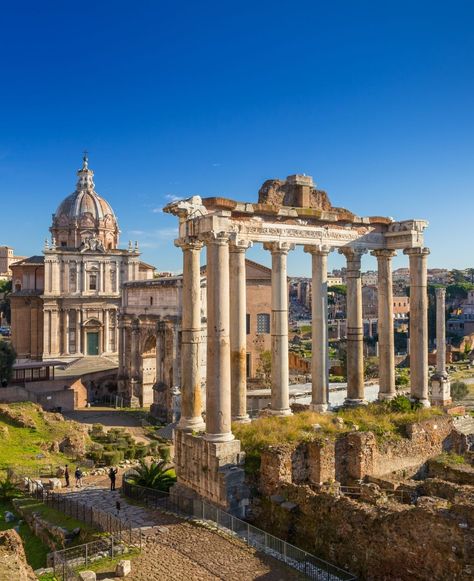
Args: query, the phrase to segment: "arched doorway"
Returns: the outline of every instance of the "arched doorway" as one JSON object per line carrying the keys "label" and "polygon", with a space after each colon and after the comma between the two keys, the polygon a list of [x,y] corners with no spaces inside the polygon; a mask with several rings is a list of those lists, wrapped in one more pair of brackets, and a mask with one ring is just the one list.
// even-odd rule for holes
{"label": "arched doorway", "polygon": [[141,355],[142,361],[142,406],[147,406],[153,404],[153,387],[156,382],[156,335],[149,335],[145,341]]}
{"label": "arched doorway", "polygon": [[99,356],[101,353],[101,343],[102,325],[100,321],[96,319],[90,319],[84,323],[83,327],[85,352],[85,356]]}

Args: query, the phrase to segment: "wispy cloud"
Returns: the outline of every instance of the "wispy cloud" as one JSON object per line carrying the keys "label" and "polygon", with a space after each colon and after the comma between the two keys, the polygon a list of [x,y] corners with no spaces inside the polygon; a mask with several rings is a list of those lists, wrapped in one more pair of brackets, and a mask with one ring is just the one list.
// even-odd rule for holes
{"label": "wispy cloud", "polygon": [[[164,196],[168,204],[179,200],[183,197],[175,194],[173,194],[169,193]],[[152,213],[162,213],[163,211],[163,207],[165,206],[159,206],[152,209]]]}
{"label": "wispy cloud", "polygon": [[172,242],[178,235],[178,227],[169,227],[167,228],[157,229],[146,231],[134,230],[128,231],[128,235],[138,237],[139,246],[143,248],[155,248],[162,247],[164,243]]}

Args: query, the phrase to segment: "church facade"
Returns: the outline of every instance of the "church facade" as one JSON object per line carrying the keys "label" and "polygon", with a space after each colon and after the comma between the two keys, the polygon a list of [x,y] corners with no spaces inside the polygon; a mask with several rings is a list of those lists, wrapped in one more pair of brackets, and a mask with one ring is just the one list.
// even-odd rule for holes
{"label": "church facade", "polygon": [[11,296],[12,316],[12,341],[19,359],[75,359],[88,356],[118,356],[118,312],[121,301],[121,286],[124,282],[152,278],[154,268],[140,261],[138,245],[129,244],[127,249],[118,248],[120,231],[116,217],[109,203],[96,193],[93,179],[94,173],[88,166],[88,160],[84,156],[82,168],[77,172],[78,180],[76,190],[62,201],[53,215],[50,229],[52,241],[46,241],[42,256],[31,257],[13,265],[13,292]]}

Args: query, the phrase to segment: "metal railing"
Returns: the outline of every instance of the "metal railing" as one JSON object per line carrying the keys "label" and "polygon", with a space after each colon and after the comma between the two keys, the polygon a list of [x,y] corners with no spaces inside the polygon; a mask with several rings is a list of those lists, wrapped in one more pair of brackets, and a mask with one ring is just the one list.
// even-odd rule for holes
{"label": "metal railing", "polygon": [[124,475],[122,483],[122,491],[124,495],[149,507],[173,513],[179,516],[189,517],[215,526],[219,530],[238,537],[250,546],[279,560],[303,574],[310,579],[318,581],[355,581],[356,577],[351,573],[329,563],[230,514],[219,508],[200,499],[191,499],[182,497],[172,498],[167,493],[147,488],[134,484],[131,480],[134,471],[129,471]]}
{"label": "metal railing", "polygon": [[76,570],[89,567],[92,564],[104,558],[112,558],[122,556],[130,553],[131,549],[119,539],[113,535],[92,542],[56,551],[48,555],[48,561],[53,568],[55,577],[60,581],[75,581],[80,578]]}
{"label": "metal railing", "polygon": [[123,542],[141,547],[142,535],[140,527],[135,527],[130,522],[112,514],[68,497],[68,494],[58,493],[38,487],[26,491],[27,495],[45,504],[50,507],[103,532],[113,534],[115,538]]}

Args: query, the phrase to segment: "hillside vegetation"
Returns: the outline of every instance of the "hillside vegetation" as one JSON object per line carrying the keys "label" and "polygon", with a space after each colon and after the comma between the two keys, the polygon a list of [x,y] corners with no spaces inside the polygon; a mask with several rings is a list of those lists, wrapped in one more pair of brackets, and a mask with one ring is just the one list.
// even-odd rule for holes
{"label": "hillside vegetation", "polygon": [[0,471],[10,466],[22,466],[26,467],[50,464],[63,464],[68,460],[75,459],[84,455],[86,447],[89,443],[89,438],[83,426],[75,422],[67,420],[60,414],[45,412],[36,404],[28,402],[23,402],[12,404],[0,404]]}

